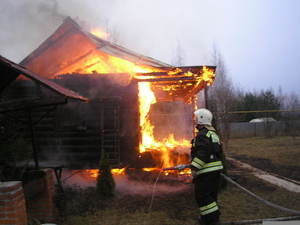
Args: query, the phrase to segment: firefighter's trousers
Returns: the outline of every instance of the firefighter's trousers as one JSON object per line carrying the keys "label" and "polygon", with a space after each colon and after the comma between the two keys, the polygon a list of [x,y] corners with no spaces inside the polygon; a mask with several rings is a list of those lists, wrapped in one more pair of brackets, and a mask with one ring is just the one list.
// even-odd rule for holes
{"label": "firefighter's trousers", "polygon": [[194,179],[195,196],[197,203],[199,207],[201,218],[205,224],[213,224],[219,221],[220,211],[217,203],[218,191],[220,179],[220,171],[214,171],[216,172],[211,172],[203,174],[202,174]]}

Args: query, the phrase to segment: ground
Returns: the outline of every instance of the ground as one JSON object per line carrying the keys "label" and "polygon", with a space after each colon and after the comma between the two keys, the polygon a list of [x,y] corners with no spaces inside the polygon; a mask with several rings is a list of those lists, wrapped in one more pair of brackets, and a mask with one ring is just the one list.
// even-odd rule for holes
{"label": "ground", "polygon": [[[137,224],[141,225],[194,225],[198,214],[197,206],[194,197],[192,184],[185,183],[164,177],[160,177],[156,185],[157,173],[140,177],[138,181],[135,176],[134,181],[128,180],[121,182],[124,186],[120,186],[117,190],[116,195],[113,199],[105,200],[96,200],[93,188],[78,191],[73,189],[66,190],[66,203],[63,207],[64,217],[63,224],[66,225],[118,225],[133,225]],[[227,154],[245,161],[254,166],[292,178],[299,181],[299,175],[295,170],[300,170],[300,162],[295,159],[300,159],[300,137],[276,137],[271,139],[259,138],[254,138],[236,139],[230,140]],[[232,185],[228,185],[227,189],[220,193],[220,204],[222,213],[221,217],[222,221],[236,221],[250,219],[257,219],[274,217],[289,216],[288,214],[264,205],[241,191]],[[247,173],[237,172],[235,168],[230,167],[229,174],[234,180],[258,195],[268,200],[288,208],[296,209],[300,209],[300,194],[292,193],[283,189],[260,180]]]}
{"label": "ground", "polygon": [[277,137],[269,138],[255,137],[251,138],[231,139],[229,142],[228,151],[227,155],[229,155],[235,158],[248,163],[253,166],[269,172],[275,173],[286,177],[300,181],[300,161],[297,159],[300,159],[300,136],[296,137]]}

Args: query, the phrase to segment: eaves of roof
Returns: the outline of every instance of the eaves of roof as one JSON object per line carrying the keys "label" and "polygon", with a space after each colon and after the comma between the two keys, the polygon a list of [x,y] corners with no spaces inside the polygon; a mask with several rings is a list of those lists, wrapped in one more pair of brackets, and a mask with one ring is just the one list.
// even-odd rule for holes
{"label": "eaves of roof", "polygon": [[38,75],[19,65],[5,58],[0,55],[0,72],[1,76],[0,89],[0,93],[12,82],[18,77],[18,76],[23,75],[28,78],[53,91],[65,97],[82,101],[88,101],[88,99],[84,97],[73,91],[63,87],[49,80]]}

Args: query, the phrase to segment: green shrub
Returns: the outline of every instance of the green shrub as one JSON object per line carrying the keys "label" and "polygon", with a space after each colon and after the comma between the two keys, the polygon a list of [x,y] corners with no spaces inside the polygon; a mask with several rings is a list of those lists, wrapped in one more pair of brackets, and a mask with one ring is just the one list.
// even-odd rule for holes
{"label": "green shrub", "polygon": [[99,168],[100,172],[98,177],[97,180],[96,191],[99,197],[104,198],[109,198],[114,196],[115,190],[115,183],[111,172],[111,168],[109,162],[107,154],[103,154],[103,156],[100,162]]}

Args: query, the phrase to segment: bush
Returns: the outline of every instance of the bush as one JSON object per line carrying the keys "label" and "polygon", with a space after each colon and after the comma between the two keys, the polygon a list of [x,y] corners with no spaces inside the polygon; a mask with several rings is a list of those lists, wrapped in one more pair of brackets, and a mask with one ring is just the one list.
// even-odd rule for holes
{"label": "bush", "polygon": [[103,154],[103,156],[100,162],[99,169],[100,170],[99,175],[97,179],[96,191],[99,197],[102,198],[109,198],[114,196],[115,190],[115,183],[111,172],[111,168],[109,162],[107,154]]}

